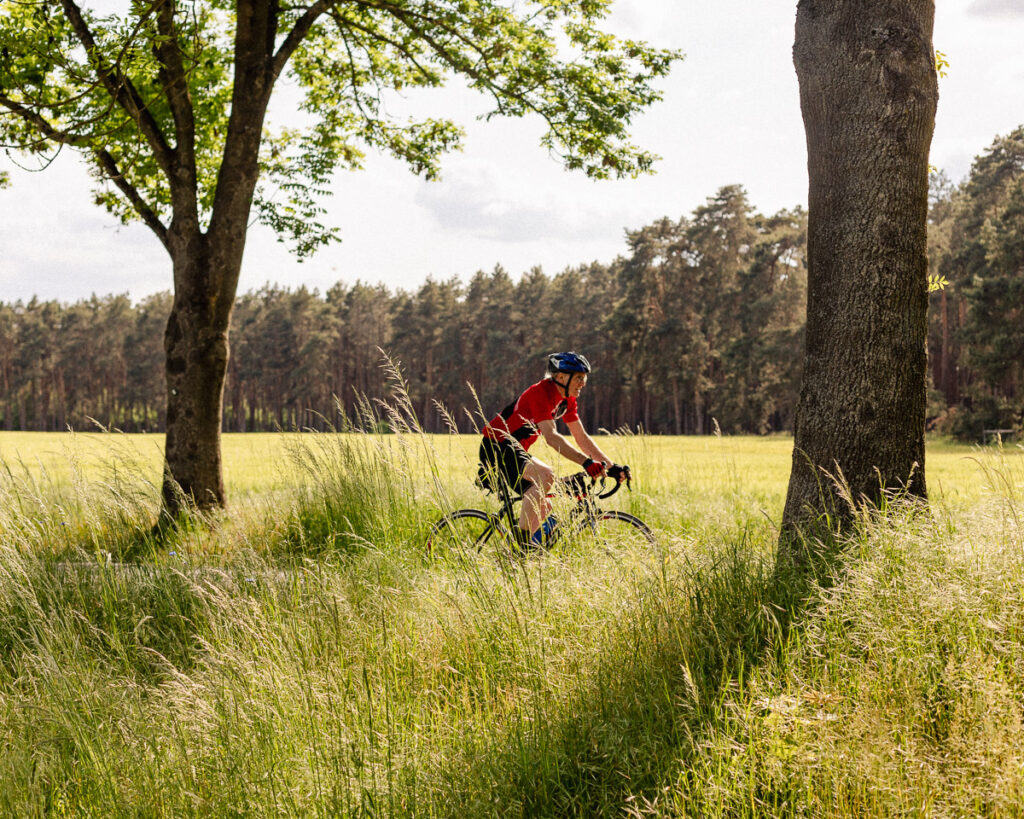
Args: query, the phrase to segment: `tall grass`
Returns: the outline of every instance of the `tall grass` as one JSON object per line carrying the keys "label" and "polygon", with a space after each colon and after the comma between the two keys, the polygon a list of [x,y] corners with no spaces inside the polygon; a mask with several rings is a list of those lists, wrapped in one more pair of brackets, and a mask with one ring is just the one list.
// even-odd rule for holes
{"label": "tall grass", "polygon": [[305,478],[290,491],[250,497],[226,516],[197,522],[163,540],[139,541],[155,514],[156,492],[131,480],[57,488],[10,471],[0,489],[0,814],[23,816],[454,816],[1002,816],[1020,813],[1024,676],[1024,538],[1019,460],[979,455],[986,498],[963,513],[938,506],[927,516],[899,505],[863,515],[824,585],[775,570],[772,497],[744,490],[745,460],[737,457],[725,484],[704,485],[697,461],[685,474],[657,477],[659,452],[643,437],[617,437],[608,443],[642,480],[624,503],[659,526],[659,547],[610,551],[580,542],[509,567],[483,555],[458,562],[427,560],[422,535],[436,514],[474,498],[467,475],[450,475],[436,439],[421,434],[406,404],[390,408],[363,408],[391,434],[311,435],[294,444],[290,456]]}
{"label": "tall grass", "polygon": [[639,813],[660,816],[697,815],[720,816],[799,815],[1020,816],[1024,767],[1021,702],[1024,685],[1022,530],[1009,530],[1005,505],[999,504],[954,527],[940,520],[923,519],[917,510],[895,510],[862,526],[858,537],[851,539],[833,586],[814,595],[782,652],[768,655],[746,681],[743,691],[706,726],[703,752],[687,761],[660,800],[648,799]]}

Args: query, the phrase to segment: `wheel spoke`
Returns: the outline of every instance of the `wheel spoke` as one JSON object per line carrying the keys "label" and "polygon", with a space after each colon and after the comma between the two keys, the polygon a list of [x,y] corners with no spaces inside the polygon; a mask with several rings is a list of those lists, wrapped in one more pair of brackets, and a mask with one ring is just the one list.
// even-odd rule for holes
{"label": "wheel spoke", "polygon": [[618,550],[640,548],[649,548],[655,544],[655,539],[653,533],[641,520],[630,514],[613,510],[599,512],[593,522],[593,532],[598,542],[605,548],[609,550]]}
{"label": "wheel spoke", "polygon": [[[500,560],[507,559],[513,555],[522,556],[522,552],[511,544],[498,518],[481,510],[463,508],[444,517],[432,526],[427,541],[427,553],[442,558],[466,557],[488,551]],[[608,552],[630,550],[636,548],[650,548],[656,542],[653,533],[641,520],[630,514],[613,510],[591,512],[578,510],[580,516],[569,516],[568,531],[557,532],[549,547],[557,548],[562,537],[580,538],[597,542]]]}
{"label": "wheel spoke", "polygon": [[448,557],[470,553],[480,553],[487,545],[493,547],[504,539],[500,532],[496,530],[490,516],[481,510],[465,509],[453,513],[441,519],[432,527],[427,543],[428,553],[440,557]]}

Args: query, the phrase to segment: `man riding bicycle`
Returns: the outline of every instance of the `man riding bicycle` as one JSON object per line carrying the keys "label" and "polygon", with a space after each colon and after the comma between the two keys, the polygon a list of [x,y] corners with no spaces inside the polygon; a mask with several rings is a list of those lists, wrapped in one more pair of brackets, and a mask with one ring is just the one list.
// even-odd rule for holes
{"label": "man riding bicycle", "polygon": [[[541,436],[559,454],[582,467],[591,478],[605,477],[611,462],[585,430],[578,416],[577,399],[587,382],[592,367],[583,355],[569,351],[548,356],[546,377],[528,388],[515,400],[485,425],[480,450],[479,476],[482,483],[493,490],[499,488],[492,483],[495,476],[512,490],[523,494],[517,539],[520,544],[539,545],[547,539],[558,522],[550,515],[551,505],[547,496],[555,480],[555,472],[550,466],[529,454],[528,450]],[[566,422],[576,447],[557,431],[556,419]]]}

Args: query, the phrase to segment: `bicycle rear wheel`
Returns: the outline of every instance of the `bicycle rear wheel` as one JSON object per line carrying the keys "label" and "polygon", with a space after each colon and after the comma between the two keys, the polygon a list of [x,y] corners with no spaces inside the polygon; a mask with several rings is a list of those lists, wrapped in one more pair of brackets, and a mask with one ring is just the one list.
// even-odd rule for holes
{"label": "bicycle rear wheel", "polygon": [[640,519],[628,513],[612,510],[604,510],[597,513],[592,524],[594,534],[598,541],[607,548],[614,548],[649,547],[655,545],[655,537],[651,529]]}
{"label": "bicycle rear wheel", "polygon": [[444,557],[468,553],[479,553],[489,545],[493,548],[498,548],[505,539],[498,523],[493,516],[481,510],[473,509],[461,509],[444,516],[431,526],[426,545],[428,555]]}

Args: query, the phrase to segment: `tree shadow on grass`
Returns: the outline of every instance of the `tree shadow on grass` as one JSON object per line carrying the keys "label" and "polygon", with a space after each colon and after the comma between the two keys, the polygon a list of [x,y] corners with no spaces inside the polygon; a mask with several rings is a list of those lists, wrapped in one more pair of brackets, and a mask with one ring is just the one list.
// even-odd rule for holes
{"label": "tree shadow on grass", "polygon": [[206,632],[212,609],[196,582],[181,572],[151,566],[81,561],[71,562],[37,562],[21,571],[18,589],[5,589],[5,604],[0,612],[0,663],[15,677],[23,655],[54,656],[72,664],[93,662],[107,667],[111,674],[154,684],[193,667],[200,648],[197,636]]}
{"label": "tree shadow on grass", "polygon": [[516,724],[496,734],[467,770],[445,784],[448,792],[436,794],[445,804],[440,811],[466,811],[471,803],[493,805],[495,814],[531,816],[621,816],[633,805],[654,801],[700,755],[725,713],[723,706],[767,658],[780,658],[788,637],[818,585],[817,579],[830,576],[835,544],[819,544],[814,562],[799,570],[781,571],[753,550],[742,535],[736,543],[725,546],[705,565],[693,569],[674,595],[664,595],[640,620],[618,634],[615,645],[607,646],[594,677],[580,683],[576,707],[556,709],[554,719],[540,713],[530,725]]}

